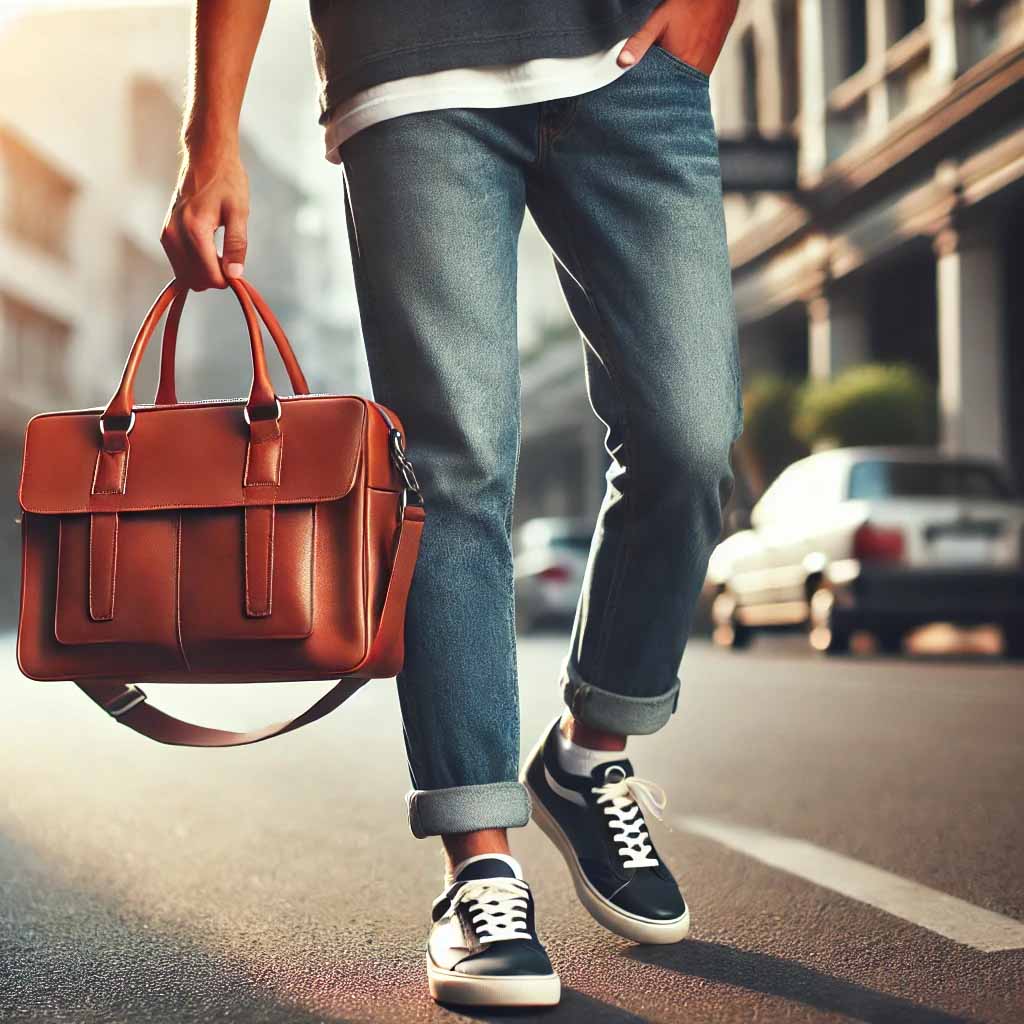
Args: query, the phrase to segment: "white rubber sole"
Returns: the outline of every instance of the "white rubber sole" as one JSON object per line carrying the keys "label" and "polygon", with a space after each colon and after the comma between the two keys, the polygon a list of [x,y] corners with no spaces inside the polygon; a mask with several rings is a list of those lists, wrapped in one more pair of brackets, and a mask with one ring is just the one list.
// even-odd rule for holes
{"label": "white rubber sole", "polygon": [[[690,920],[689,907],[680,917],[664,921],[657,921],[633,915],[614,906],[589,882],[582,869],[571,842],[530,785],[525,770],[520,774],[520,779],[532,796],[533,818],[541,829],[556,846],[568,866],[577,895],[584,907],[598,923],[615,934],[638,943],[655,944],[670,944],[683,940],[689,934]],[[532,764],[543,742],[543,737],[526,760],[527,765]]]}
{"label": "white rubber sole", "polygon": [[561,996],[560,980],[557,974],[545,975],[522,975],[475,977],[447,970],[435,965],[428,953],[426,959],[429,990],[432,997],[439,1002],[463,1005],[498,1007],[536,1007],[558,1005]]}

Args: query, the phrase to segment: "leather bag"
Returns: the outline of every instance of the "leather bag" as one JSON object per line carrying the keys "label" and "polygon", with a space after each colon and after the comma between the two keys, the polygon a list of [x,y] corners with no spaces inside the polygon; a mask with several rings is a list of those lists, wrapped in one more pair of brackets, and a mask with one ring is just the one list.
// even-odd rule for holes
{"label": "leather bag", "polygon": [[[250,282],[230,281],[248,327],[253,373],[248,400],[177,403],[174,381],[175,337],[188,290],[170,282],[142,322],[117,389],[106,408],[37,415],[27,425],[19,497],[22,510],[23,555],[18,660],[22,673],[35,680],[70,680],[119,722],[159,742],[193,746],[229,746],[257,742],[313,722],[335,708],[369,679],[394,676],[402,666],[405,607],[426,514],[414,470],[405,453],[403,426],[392,409],[358,396],[312,395],[281,326]],[[329,679],[341,681],[311,708],[295,718],[244,734],[202,727],[176,719],[151,705],[137,683],[250,682]],[[139,365],[154,329],[167,311],[157,403],[136,407],[133,392]],[[278,398],[270,381],[261,334],[260,317],[277,347],[296,394]]]}

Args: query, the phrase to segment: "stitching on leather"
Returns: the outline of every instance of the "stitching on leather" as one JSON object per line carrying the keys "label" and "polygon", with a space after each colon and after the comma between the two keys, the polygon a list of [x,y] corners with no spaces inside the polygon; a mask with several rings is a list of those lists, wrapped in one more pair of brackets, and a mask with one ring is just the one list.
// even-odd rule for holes
{"label": "stitching on leather", "polygon": [[[116,601],[116,572],[119,530],[119,515],[115,513],[98,513],[90,514],[88,563],[89,583],[89,614],[91,619],[96,622],[113,621]],[[113,536],[110,566],[109,600],[106,607],[99,614],[95,609],[93,578],[93,568],[94,532],[97,514],[104,515],[114,515]]]}
{"label": "stitching on leather", "polygon": [[[125,494],[126,477],[128,460],[130,452],[130,446],[126,439],[125,447],[121,452],[110,453],[101,448],[98,452],[94,469],[91,493],[95,495],[100,494]],[[104,456],[120,460],[120,473],[118,485],[116,489],[105,488],[97,490],[97,481],[99,477],[101,464]]]}
{"label": "stitching on leather", "polygon": [[269,512],[268,549],[267,554],[265,604],[264,616],[270,616],[272,612],[273,591],[272,587],[275,543],[276,517],[274,507],[270,505]]}
{"label": "stitching on leather", "polygon": [[[274,547],[275,517],[273,506],[269,506],[270,518],[270,524],[268,532],[268,548],[265,587],[265,596],[261,604],[261,608],[257,609],[253,601],[249,583],[250,578],[249,565],[249,549],[248,508],[243,511],[243,547],[246,611],[247,616],[254,618],[270,617],[272,609],[272,582]],[[260,511],[267,506],[261,506],[253,511]]]}
{"label": "stitching on leather", "polygon": [[307,636],[312,633],[315,620],[315,575],[318,527],[318,518],[317,514],[318,506],[314,504],[310,506],[312,519],[312,531],[310,561],[309,590],[309,632]]}
{"label": "stitching on leather", "polygon": [[[244,493],[237,499],[227,501],[182,503],[178,502],[133,504],[126,508],[95,509],[89,502],[83,506],[65,506],[41,510],[36,506],[25,505],[23,488],[19,486],[19,501],[24,511],[42,515],[85,514],[94,511],[149,511],[200,508],[221,508],[244,507],[247,503]],[[304,504],[338,500],[345,497],[355,486],[361,453],[357,451],[348,480],[340,491],[333,491],[318,495],[303,495],[275,500],[274,504]],[[359,421],[355,426],[355,433],[363,433],[362,427],[366,420],[367,408],[365,400],[356,398],[359,404]],[[71,416],[84,415],[82,411],[75,410],[35,417],[39,419],[47,419],[57,416]],[[173,407],[159,407],[146,410],[150,412],[161,412],[172,409],[181,409],[180,405]],[[337,396],[300,396],[302,400],[325,398],[337,398]],[[127,450],[123,477],[127,475],[127,459],[130,455],[130,446]],[[200,403],[189,403],[189,405],[199,407],[216,403]],[[295,401],[295,396],[285,396],[282,402]],[[105,491],[100,494],[119,494],[123,496],[124,492]],[[26,455],[28,450],[28,434],[26,434]],[[266,503],[266,499],[261,497],[259,503]]]}
{"label": "stitching on leather", "polygon": [[176,557],[175,574],[175,620],[176,634],[179,650],[187,673],[192,671],[183,642],[181,618],[181,575],[183,518],[179,512],[177,519]]}
{"label": "stitching on leather", "polygon": [[[255,487],[280,486],[281,470],[283,462],[283,433],[279,433],[277,437],[254,441],[250,440],[247,447],[246,459],[243,476],[243,488]],[[275,479],[249,482],[249,474],[252,451],[254,446],[273,442],[278,443],[277,460],[275,471]]]}

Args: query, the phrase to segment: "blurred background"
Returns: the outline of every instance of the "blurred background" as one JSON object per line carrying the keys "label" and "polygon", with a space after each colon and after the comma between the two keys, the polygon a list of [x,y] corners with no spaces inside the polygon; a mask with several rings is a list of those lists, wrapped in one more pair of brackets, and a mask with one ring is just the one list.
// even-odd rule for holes
{"label": "blurred background", "polygon": [[[723,170],[745,384],[746,430],[735,457],[738,482],[726,532],[749,526],[749,512],[783,468],[815,449],[860,445],[926,446],[952,456],[985,457],[1003,479],[989,497],[1012,495],[1024,472],[1024,348],[1012,342],[1024,332],[1021,231],[1024,226],[1024,4],[1009,0],[745,0],[712,80],[713,103],[722,140]],[[0,358],[10,398],[0,416],[0,485],[5,503],[0,614],[9,624],[16,613],[18,546],[16,486],[24,421],[37,410],[92,406],[105,401],[140,318],[169,273],[157,238],[175,177],[190,12],[188,3],[86,3],[4,0],[0,6]],[[243,142],[253,197],[248,273],[262,287],[298,348],[314,389],[369,393],[343,222],[341,173],[323,159],[304,0],[274,0],[243,113]],[[605,486],[603,431],[586,401],[579,340],[557,287],[547,247],[528,218],[521,240],[520,305],[524,430],[516,513],[519,529],[518,548],[544,550],[522,574],[523,624],[572,609],[586,541]],[[245,357],[235,309],[224,295],[206,295],[188,309],[180,352],[182,392],[187,397],[234,396],[243,386]],[[710,582],[699,627],[706,629],[719,580]],[[155,350],[148,355],[147,387],[154,381]]]}
{"label": "blurred background", "polygon": [[[734,455],[737,482],[682,669],[683,695],[673,728],[629,742],[640,773],[664,784],[671,800],[657,846],[683,878],[696,916],[692,937],[675,948],[616,944],[579,910],[556,852],[531,828],[514,838],[543,908],[542,934],[564,980],[560,1019],[597,1024],[648,1021],[848,1020],[916,1024],[1024,1020],[1024,882],[1022,860],[1024,527],[1024,0],[744,0],[713,79],[745,386],[746,429]],[[187,2],[0,2],[0,646],[0,1018],[5,1022],[265,1022],[466,1020],[430,1003],[422,981],[422,938],[441,863],[409,834],[401,798],[408,784],[395,686],[375,682],[336,715],[299,735],[225,754],[160,747],[117,727],[68,686],[23,680],[12,656],[20,562],[17,487],[24,423],[34,412],[105,404],[140,320],[170,273],[157,239],[176,176],[190,11]],[[243,147],[253,195],[248,268],[295,342],[313,389],[369,394],[344,227],[341,171],[323,158],[305,0],[274,0],[243,112]],[[530,746],[560,704],[555,685],[605,483],[603,432],[586,399],[580,340],[563,303],[546,245],[528,220],[521,238],[519,291],[524,427],[514,531],[523,743]],[[188,303],[179,351],[182,398],[238,396],[248,383],[247,349],[233,297],[209,292]],[[250,728],[313,701],[322,683],[272,687],[152,687],[159,704],[203,722]],[[156,348],[147,355],[143,391],[155,388]]]}

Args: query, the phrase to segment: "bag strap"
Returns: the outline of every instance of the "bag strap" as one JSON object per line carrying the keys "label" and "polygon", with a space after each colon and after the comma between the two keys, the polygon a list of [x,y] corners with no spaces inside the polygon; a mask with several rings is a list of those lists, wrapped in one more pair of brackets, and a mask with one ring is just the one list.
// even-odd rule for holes
{"label": "bag strap", "polygon": [[[199,747],[226,747],[252,744],[295,730],[318,720],[337,708],[367,682],[368,678],[348,676],[339,681],[330,691],[300,715],[252,731],[234,732],[196,725],[177,718],[149,704],[144,692],[135,684],[113,681],[76,682],[77,686],[92,700],[121,723],[144,736],[165,744]],[[362,664],[369,664],[386,655],[391,655],[396,665],[401,663],[402,637],[406,600],[414,569],[425,516],[422,504],[405,504],[399,528],[394,560],[377,633]]]}
{"label": "bag strap", "polygon": [[[155,401],[157,405],[177,404],[175,372],[177,337],[182,313],[190,291],[181,288],[168,309],[165,321],[161,352],[159,377]],[[238,279],[267,329],[277,348],[295,395],[309,395],[309,386],[284,330],[272,310],[252,283],[245,279]]]}
{"label": "bag strap", "polygon": [[[144,319],[128,356],[120,382],[99,420],[100,432],[104,451],[114,454],[127,452],[128,438],[134,425],[134,385],[144,353],[157,324],[167,309],[185,288],[173,279],[162,291]],[[229,285],[241,307],[249,335],[253,373],[249,396],[245,409],[245,418],[254,434],[260,431],[253,425],[260,421],[269,421],[276,424],[281,415],[281,407],[269,375],[261,332],[260,319],[245,283],[232,277]]]}

